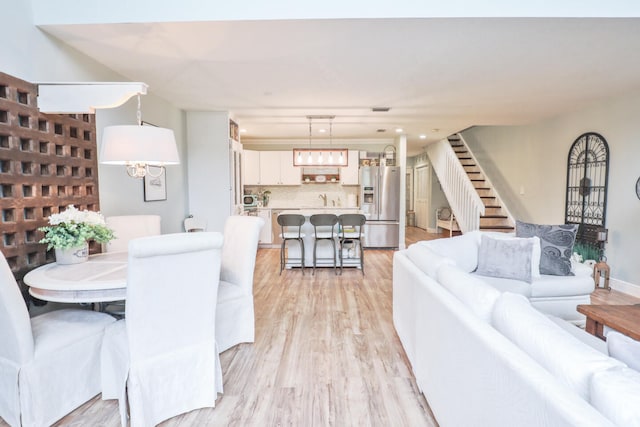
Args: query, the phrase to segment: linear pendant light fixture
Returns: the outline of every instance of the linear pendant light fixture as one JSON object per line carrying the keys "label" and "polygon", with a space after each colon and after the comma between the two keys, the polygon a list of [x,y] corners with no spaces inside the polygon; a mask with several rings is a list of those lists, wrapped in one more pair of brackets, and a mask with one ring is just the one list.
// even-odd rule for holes
{"label": "linear pendant light fixture", "polygon": [[[308,148],[293,148],[293,165],[300,167],[344,167],[348,166],[348,148],[334,148],[332,142],[332,122],[335,116],[311,116],[310,114],[307,118],[309,122],[309,143]],[[328,120],[330,129],[329,144],[329,148],[312,148],[312,120]],[[327,152],[328,156],[324,157]]]}

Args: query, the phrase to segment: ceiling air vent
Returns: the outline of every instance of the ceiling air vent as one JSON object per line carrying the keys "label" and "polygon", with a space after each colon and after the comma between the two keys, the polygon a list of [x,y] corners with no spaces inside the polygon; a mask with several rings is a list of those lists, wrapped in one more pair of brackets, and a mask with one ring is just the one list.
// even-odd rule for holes
{"label": "ceiling air vent", "polygon": [[387,132],[386,131],[386,129],[377,129],[376,132],[381,133]]}
{"label": "ceiling air vent", "polygon": [[390,107],[374,107],[370,110],[373,112],[388,112],[390,109]]}

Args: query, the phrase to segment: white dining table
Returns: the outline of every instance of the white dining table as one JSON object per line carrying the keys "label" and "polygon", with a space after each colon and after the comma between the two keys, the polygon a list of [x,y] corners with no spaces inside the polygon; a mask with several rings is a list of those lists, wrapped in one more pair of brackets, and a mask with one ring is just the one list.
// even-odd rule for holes
{"label": "white dining table", "polygon": [[61,265],[54,262],[37,268],[25,275],[23,280],[29,287],[29,293],[34,297],[45,301],[71,303],[93,303],[119,301],[126,299],[127,269],[128,253],[125,251],[91,255],[87,261],[79,264]]}

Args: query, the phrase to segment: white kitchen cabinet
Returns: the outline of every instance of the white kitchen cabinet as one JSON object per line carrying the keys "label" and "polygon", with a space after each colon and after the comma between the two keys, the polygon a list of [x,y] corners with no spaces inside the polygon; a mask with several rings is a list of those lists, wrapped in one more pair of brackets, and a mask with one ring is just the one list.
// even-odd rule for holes
{"label": "white kitchen cabinet", "polygon": [[359,152],[356,150],[348,150],[348,166],[340,168],[340,177],[342,185],[359,185]]}
{"label": "white kitchen cabinet", "polygon": [[293,153],[290,149],[290,151],[280,151],[280,179],[281,185],[301,185],[301,168],[299,167],[293,166]]}
{"label": "white kitchen cabinet", "polygon": [[260,176],[259,185],[300,185],[301,181],[301,173],[300,169],[293,166],[292,151],[260,151],[260,169],[259,174]]}
{"label": "white kitchen cabinet", "polygon": [[243,159],[244,185],[260,185],[260,152],[251,150],[243,150]]}
{"label": "white kitchen cabinet", "polygon": [[301,168],[293,166],[293,156],[292,151],[265,151],[243,150],[244,168],[244,185],[301,185]]}
{"label": "white kitchen cabinet", "polygon": [[259,173],[260,178],[259,183],[261,185],[280,185],[280,152],[274,151],[259,151],[260,162]]}
{"label": "white kitchen cabinet", "polygon": [[264,224],[261,230],[259,238],[259,244],[271,244],[273,241],[272,232],[272,228],[271,209],[266,209],[262,208],[257,210],[258,216],[264,219]]}

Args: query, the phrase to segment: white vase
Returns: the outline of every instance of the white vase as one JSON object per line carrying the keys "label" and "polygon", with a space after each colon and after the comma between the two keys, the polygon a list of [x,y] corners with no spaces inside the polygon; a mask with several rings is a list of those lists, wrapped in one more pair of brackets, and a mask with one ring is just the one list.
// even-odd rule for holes
{"label": "white vase", "polygon": [[64,249],[55,248],[55,255],[57,264],[75,264],[85,262],[89,259],[88,258],[89,252],[88,243],[84,243],[86,244],[80,246]]}

